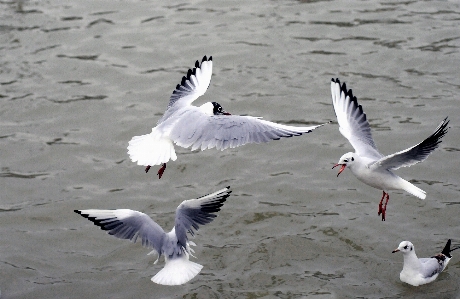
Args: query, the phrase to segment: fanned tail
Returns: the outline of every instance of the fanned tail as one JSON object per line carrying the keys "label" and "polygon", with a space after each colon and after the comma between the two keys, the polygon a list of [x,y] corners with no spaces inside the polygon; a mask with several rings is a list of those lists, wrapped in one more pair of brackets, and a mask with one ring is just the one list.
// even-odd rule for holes
{"label": "fanned tail", "polygon": [[138,165],[148,166],[159,165],[168,162],[171,158],[174,162],[177,158],[172,141],[168,137],[163,137],[154,130],[153,129],[152,133],[144,135],[138,136],[134,136],[129,143],[128,148],[128,154],[133,162],[137,162]]}
{"label": "fanned tail", "polygon": [[159,271],[156,275],[151,278],[152,281],[158,284],[167,285],[180,285],[185,283],[189,281],[195,277],[199,273],[203,267],[202,265],[193,262],[189,260],[188,255],[184,254],[181,257],[173,259],[169,259],[165,258],[166,263],[163,269]]}

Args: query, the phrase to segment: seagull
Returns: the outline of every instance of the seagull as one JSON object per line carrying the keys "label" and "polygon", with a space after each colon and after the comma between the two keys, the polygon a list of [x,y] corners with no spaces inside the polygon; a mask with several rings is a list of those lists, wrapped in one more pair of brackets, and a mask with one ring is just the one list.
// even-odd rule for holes
{"label": "seagull", "polygon": [[194,242],[188,240],[187,232],[194,236],[193,229],[197,231],[200,225],[210,223],[217,215],[213,214],[218,212],[231,192],[229,186],[214,193],[197,198],[183,201],[176,210],[175,224],[171,231],[167,233],[154,221],[147,215],[141,212],[128,209],[102,210],[93,209],[85,210],[73,210],[77,213],[91,221],[109,234],[121,239],[126,239],[136,242],[137,238],[141,238],[143,247],[152,248],[154,249],[148,254],[157,253],[158,257],[154,263],[155,265],[163,254],[165,257],[165,267],[150,279],[154,282],[163,285],[180,285],[189,281],[197,275],[201,270],[203,266],[189,260],[189,256],[193,256],[194,251],[190,246],[196,246]]}
{"label": "seagull", "polygon": [[[389,200],[388,190],[403,190],[421,199],[425,199],[426,192],[391,172],[401,167],[408,167],[423,161],[438,147],[441,142],[441,138],[447,133],[449,120],[445,118],[436,129],[435,132],[423,141],[412,147],[390,155],[384,156],[378,151],[371,134],[370,126],[361,105],[358,104],[357,99],[353,94],[351,89],[347,90],[345,82],[341,85],[339,79],[332,79],[331,84],[331,89],[333,106],[340,127],[339,129],[342,135],[349,140],[355,151],[346,153],[340,158],[339,162],[332,167],[342,166],[337,175],[338,177],[347,166],[358,179],[368,185],[383,191],[383,195],[380,201],[378,211],[378,215],[382,214],[382,221],[385,221],[386,207]],[[386,198],[385,204],[383,206],[383,200]]]}
{"label": "seagull", "polygon": [[145,170],[147,173],[152,165],[162,165],[158,172],[159,179],[163,174],[166,168],[166,162],[177,159],[174,144],[184,148],[191,148],[191,150],[215,148],[221,150],[238,147],[250,143],[260,143],[287,137],[298,136],[309,132],[325,124],[306,127],[297,127],[279,124],[264,120],[258,117],[233,115],[225,111],[218,102],[208,102],[198,107],[190,104],[204,94],[210,84],[212,72],[212,55],[208,59],[205,55],[201,62],[196,61],[194,68],[188,70],[187,75],[182,78],[181,83],[177,85],[171,96],[167,109],[150,134],[132,137],[127,148],[131,160],[139,165],[146,166]]}
{"label": "seagull", "polygon": [[441,253],[438,254],[429,258],[417,258],[414,246],[410,241],[404,241],[399,244],[398,248],[391,252],[393,253],[398,252],[403,252],[404,260],[403,269],[400,274],[400,280],[414,286],[418,286],[424,284],[434,281],[437,277],[446,267],[452,257],[450,252],[460,248],[458,247],[450,250],[451,240],[449,239]]}

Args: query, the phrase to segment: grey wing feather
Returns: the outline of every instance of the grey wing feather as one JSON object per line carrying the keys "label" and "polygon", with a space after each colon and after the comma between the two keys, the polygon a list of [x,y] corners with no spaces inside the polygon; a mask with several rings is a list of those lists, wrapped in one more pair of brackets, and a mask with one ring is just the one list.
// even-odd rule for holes
{"label": "grey wing feather", "polygon": [[421,262],[422,268],[422,276],[426,278],[429,278],[438,274],[442,272],[444,268],[443,263],[439,263],[437,259],[435,258],[420,258],[419,261]]}
{"label": "grey wing feather", "polygon": [[346,84],[344,83],[340,86],[340,79],[331,79],[331,90],[333,106],[342,135],[347,138],[355,150],[359,155],[376,159],[380,159],[382,156],[378,151],[372,137],[371,130],[366,115],[363,110],[361,105],[358,104],[357,99],[353,94],[351,89],[347,90]]}
{"label": "grey wing feather", "polygon": [[221,210],[220,209],[232,191],[230,191],[230,187],[228,187],[211,194],[195,199],[183,201],[178,207],[176,211],[175,226],[175,231],[179,244],[185,248],[187,248],[186,244],[188,239],[186,233],[188,232],[192,235],[194,234],[193,230],[199,230],[199,225],[203,225],[211,222],[217,215],[214,214]]}
{"label": "grey wing feather", "polygon": [[108,232],[109,234],[121,239],[127,239],[136,242],[137,238],[140,237],[142,241],[142,245],[148,248],[154,248],[160,255],[162,245],[165,234],[164,230],[148,216],[146,214],[136,211],[127,209],[103,210],[89,209],[91,210],[73,210],[77,213],[91,221],[102,229]]}
{"label": "grey wing feather", "polygon": [[423,161],[438,147],[441,142],[441,138],[447,133],[448,129],[447,124],[448,126],[449,121],[446,117],[440,124],[436,129],[434,133],[420,143],[412,147],[407,149],[385,157],[375,162],[373,167],[388,169],[397,169],[401,167],[411,166],[418,163]]}
{"label": "grey wing feather", "polygon": [[192,146],[192,151],[199,148],[203,149],[216,148],[221,150],[238,147],[250,143],[263,143],[285,137],[297,136],[308,133],[324,124],[307,127],[298,127],[283,125],[263,120],[259,118],[249,116],[229,115],[217,115],[209,116],[197,109],[187,109],[178,120],[170,134],[170,138],[178,145],[187,148]]}

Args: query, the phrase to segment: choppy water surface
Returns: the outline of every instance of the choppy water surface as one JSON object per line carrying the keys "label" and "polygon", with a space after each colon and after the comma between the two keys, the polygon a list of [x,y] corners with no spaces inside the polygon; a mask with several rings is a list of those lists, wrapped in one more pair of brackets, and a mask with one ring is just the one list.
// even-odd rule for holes
{"label": "choppy water surface", "polygon": [[[460,298],[460,254],[456,252],[448,268],[434,283],[416,288],[399,282],[403,256],[390,253],[405,238],[415,243],[419,256],[429,256],[440,250],[449,237],[460,243],[459,217],[459,97],[460,4],[456,1],[201,1],[190,2],[86,0],[80,1],[0,1],[0,237],[0,287],[2,298]],[[170,93],[183,75],[203,55],[214,56],[213,80],[207,94],[196,103],[215,100],[231,113],[261,116],[269,120],[296,125],[335,121],[330,99],[330,78],[338,77],[352,88],[368,115],[377,145],[385,155],[410,147],[429,135],[446,115],[451,118],[451,128],[440,148],[421,164],[396,172],[428,192],[425,202],[402,192],[392,192],[386,222],[381,222],[376,209],[382,192],[358,182],[348,170],[338,178],[330,166],[351,148],[334,123],[305,136],[219,152],[215,150],[196,152],[178,148],[178,161],[170,163],[161,181],[129,160],[125,147],[132,136],[148,133],[166,108]],[[209,193],[231,184],[234,191],[214,222],[201,229],[196,239],[198,262],[205,265],[200,275],[182,287],[166,287],[150,283],[150,279],[161,267],[144,247],[109,236],[72,211],[87,208],[129,208],[146,212],[166,229],[172,228],[175,208],[183,200]]]}

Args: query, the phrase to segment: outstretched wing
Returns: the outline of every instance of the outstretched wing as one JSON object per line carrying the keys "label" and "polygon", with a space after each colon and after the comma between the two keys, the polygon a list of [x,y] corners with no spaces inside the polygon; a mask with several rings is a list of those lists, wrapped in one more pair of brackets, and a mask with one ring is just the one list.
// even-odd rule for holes
{"label": "outstretched wing", "polygon": [[447,124],[448,126],[449,121],[446,117],[440,124],[436,129],[434,133],[420,143],[412,147],[407,149],[385,157],[375,162],[372,167],[382,168],[387,169],[397,169],[401,167],[408,167],[423,161],[438,147],[441,142],[441,138],[447,133],[448,129]]}
{"label": "outstretched wing", "polygon": [[187,75],[182,78],[181,83],[177,85],[170,98],[168,109],[174,105],[175,107],[182,106],[190,105],[192,102],[205,93],[210,84],[212,73],[212,55],[208,59],[205,55],[201,61],[201,65],[197,60],[194,68],[188,70]]}
{"label": "outstretched wing", "polygon": [[331,79],[331,91],[334,110],[340,127],[339,130],[344,137],[348,139],[358,155],[375,159],[380,159],[382,156],[377,149],[371,134],[371,130],[365,114],[363,111],[362,106],[358,104],[357,99],[353,94],[351,89],[347,90],[346,84],[340,85],[339,79]]}
{"label": "outstretched wing", "polygon": [[204,113],[197,107],[192,107],[195,109],[188,109],[182,113],[174,127],[171,131],[169,137],[178,145],[185,148],[192,146],[192,151],[201,147],[201,150],[215,148],[221,150],[238,147],[250,143],[263,143],[272,140],[277,140],[284,137],[298,136],[307,133],[325,124],[306,127],[301,127],[289,126],[263,120],[259,118],[250,116],[228,115],[208,115]]}
{"label": "outstretched wing", "polygon": [[199,225],[203,225],[211,222],[217,215],[213,214],[218,212],[232,191],[230,191],[230,187],[226,187],[226,188],[205,196],[195,199],[186,200],[181,203],[176,210],[175,227],[175,232],[179,242],[182,247],[187,248],[186,244],[188,239],[186,233],[188,232],[192,235],[194,234],[193,229],[198,231]]}
{"label": "outstretched wing", "polygon": [[91,209],[87,210],[73,210],[77,213],[91,221],[102,229],[108,232],[109,234],[121,239],[128,239],[135,243],[139,236],[142,240],[142,245],[148,248],[154,248],[160,255],[163,241],[165,234],[164,230],[148,216],[146,214],[136,211],[128,209],[102,210]]}

